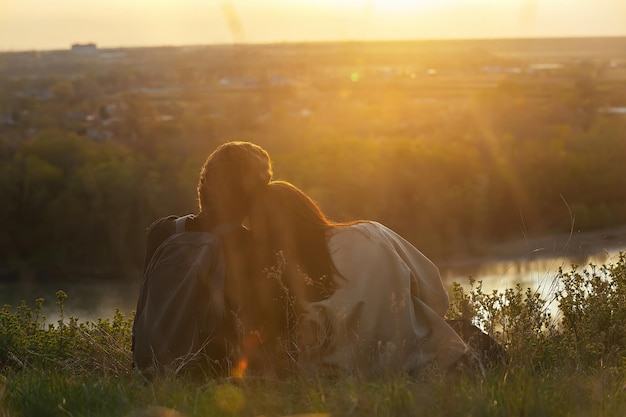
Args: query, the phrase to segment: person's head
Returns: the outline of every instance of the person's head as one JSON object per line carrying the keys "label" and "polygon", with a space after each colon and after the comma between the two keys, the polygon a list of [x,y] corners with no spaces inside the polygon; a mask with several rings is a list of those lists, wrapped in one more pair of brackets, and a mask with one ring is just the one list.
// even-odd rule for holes
{"label": "person's head", "polygon": [[197,188],[199,208],[201,213],[209,214],[216,217],[218,221],[226,221],[241,222],[246,215],[253,199],[260,189],[269,183],[272,177],[272,170],[270,158],[267,152],[258,145],[248,142],[235,141],[225,143],[217,147],[208,157],[202,168]]}
{"label": "person's head", "polygon": [[[319,207],[312,199],[294,185],[283,181],[272,181],[258,193],[250,212],[250,226],[257,248],[262,252],[260,256],[262,267],[268,267],[276,261],[275,253],[279,251],[283,252],[292,275],[289,279],[291,283],[308,281],[309,287],[305,291],[308,300],[322,298],[334,289],[333,276],[336,272],[328,249],[326,232],[337,225],[328,220]],[[294,267],[301,273],[299,277],[294,277]]]}

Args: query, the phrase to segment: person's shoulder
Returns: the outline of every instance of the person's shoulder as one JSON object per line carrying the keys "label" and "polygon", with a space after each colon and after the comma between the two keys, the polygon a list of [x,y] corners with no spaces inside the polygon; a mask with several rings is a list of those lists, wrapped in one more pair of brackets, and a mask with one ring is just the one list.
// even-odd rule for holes
{"label": "person's shoulder", "polygon": [[147,232],[148,235],[157,234],[162,234],[167,231],[171,229],[175,220],[179,216],[172,215],[159,218],[153,221],[151,225],[148,227]]}
{"label": "person's shoulder", "polygon": [[174,233],[174,221],[178,216],[171,215],[157,219],[148,227],[146,235],[146,249],[144,269],[148,267],[148,263],[159,246],[169,237]]}
{"label": "person's shoulder", "polygon": [[242,224],[228,223],[223,223],[217,224],[210,219],[196,214],[186,215],[185,230],[191,232],[203,232],[214,233],[219,235],[234,234],[243,236],[248,234],[249,230]]}
{"label": "person's shoulder", "polygon": [[343,239],[350,238],[350,236],[357,234],[362,234],[366,229],[365,224],[370,222],[355,222],[355,223],[335,226],[329,230],[328,235],[329,239]]}
{"label": "person's shoulder", "polygon": [[337,234],[342,234],[345,236],[353,236],[357,239],[363,237],[369,240],[374,240],[382,234],[388,233],[392,231],[387,227],[375,221],[368,220],[366,221],[361,221],[357,222],[338,228]]}
{"label": "person's shoulder", "polygon": [[372,221],[368,221],[360,223],[359,223],[364,230],[374,231],[381,232],[393,232],[393,231],[383,224],[376,221],[370,220]]}
{"label": "person's shoulder", "polygon": [[329,237],[328,242],[328,248],[336,268],[345,278],[349,279],[358,276],[364,276],[375,270],[379,271],[389,266],[391,247],[378,230],[378,225],[372,222],[361,222],[357,223],[338,227],[336,232]]}
{"label": "person's shoulder", "polygon": [[364,250],[380,249],[391,248],[397,245],[401,245],[409,244],[405,239],[388,227],[376,221],[364,221],[340,227],[329,236],[329,247],[334,248],[347,245],[358,246]]}
{"label": "person's shoulder", "polygon": [[343,250],[347,248],[353,251],[360,249],[364,249],[375,244],[376,228],[371,222],[366,221],[339,226],[331,230],[328,237],[328,243],[330,251]]}
{"label": "person's shoulder", "polygon": [[396,232],[383,224],[375,221],[369,221],[362,225],[364,231],[365,229],[369,234],[375,238],[379,238],[383,240],[399,240],[404,241],[405,239],[400,235]]}

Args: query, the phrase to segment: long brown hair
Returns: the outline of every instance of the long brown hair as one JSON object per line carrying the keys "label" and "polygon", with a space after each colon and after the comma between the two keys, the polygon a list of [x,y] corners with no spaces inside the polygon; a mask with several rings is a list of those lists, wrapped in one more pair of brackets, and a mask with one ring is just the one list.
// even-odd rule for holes
{"label": "long brown hair", "polygon": [[297,294],[303,295],[308,302],[327,298],[337,288],[333,277],[341,277],[333,263],[327,242],[327,231],[346,224],[331,222],[312,199],[293,184],[283,181],[274,181],[269,183],[257,197],[252,207],[250,218],[250,223],[256,246],[262,253],[260,258],[265,267],[275,262],[275,254],[280,251],[284,254],[288,266],[292,266],[286,284]]}

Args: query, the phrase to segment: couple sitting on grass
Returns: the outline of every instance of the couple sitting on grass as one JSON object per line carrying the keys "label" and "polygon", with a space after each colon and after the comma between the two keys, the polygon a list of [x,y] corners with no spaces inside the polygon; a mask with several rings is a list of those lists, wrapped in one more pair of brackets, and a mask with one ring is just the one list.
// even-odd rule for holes
{"label": "couple sitting on grass", "polygon": [[[198,186],[200,209],[198,214],[183,217],[183,224],[175,215],[160,219],[150,227],[147,237],[145,274],[133,329],[134,365],[145,373],[154,369],[182,370],[192,362],[205,371],[216,368],[232,376],[241,376],[243,371],[281,374],[287,369],[326,373],[339,371],[364,376],[395,372],[417,372],[427,368],[448,369],[467,354],[467,346],[444,319],[450,301],[436,266],[405,239],[381,224],[371,221],[335,223],[328,220],[315,202],[293,184],[273,180],[269,155],[260,146],[247,142],[230,142],[219,146],[208,158],[202,170]],[[181,232],[211,232],[219,237],[220,254],[205,274],[222,275],[210,285],[194,287],[192,296],[200,305],[173,306],[170,301],[184,284],[174,284],[163,294],[150,282],[152,269],[165,242]],[[210,312],[209,324],[187,317],[171,308],[189,309]],[[186,358],[177,358],[181,351],[166,345],[175,343],[193,345],[183,348]],[[186,332],[192,336],[175,336],[182,327],[205,327]],[[169,285],[179,279],[170,267]],[[248,227],[241,226],[246,218]]]}

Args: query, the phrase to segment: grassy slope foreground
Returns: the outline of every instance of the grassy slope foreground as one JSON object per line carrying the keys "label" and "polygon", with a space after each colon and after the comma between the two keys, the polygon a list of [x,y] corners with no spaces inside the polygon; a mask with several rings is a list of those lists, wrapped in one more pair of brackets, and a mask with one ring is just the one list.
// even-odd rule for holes
{"label": "grassy slope foreground", "polygon": [[626,406],[626,326],[626,257],[623,253],[616,263],[561,271],[554,279],[554,297],[559,306],[559,318],[550,316],[547,300],[521,286],[484,294],[480,282],[473,281],[468,292],[457,284],[452,293],[451,318],[468,317],[495,337],[506,347],[509,357],[507,363],[481,371],[467,369],[445,375],[433,371],[419,378],[400,375],[381,376],[367,381],[348,376],[320,377],[299,374],[285,379],[249,375],[241,379],[211,379],[197,383],[166,377],[150,384],[130,369],[130,332],[132,320],[118,313],[112,318],[89,322],[63,317],[63,293],[59,291],[57,301],[62,316],[58,323],[48,324],[39,314],[43,300],[37,300],[34,309],[24,304],[14,309],[6,305],[0,313],[0,416],[173,416],[181,414],[185,416],[277,415],[318,413],[342,416],[359,415],[498,416],[622,416]]}

